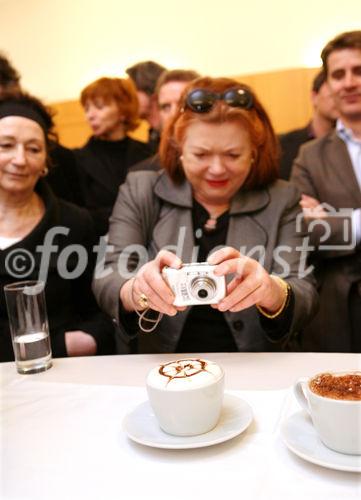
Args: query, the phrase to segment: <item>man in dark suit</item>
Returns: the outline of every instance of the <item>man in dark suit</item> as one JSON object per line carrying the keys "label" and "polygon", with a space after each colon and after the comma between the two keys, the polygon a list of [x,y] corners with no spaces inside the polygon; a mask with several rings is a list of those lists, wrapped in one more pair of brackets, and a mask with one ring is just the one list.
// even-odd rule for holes
{"label": "man in dark suit", "polygon": [[[178,103],[183,92],[189,82],[201,76],[196,71],[192,70],[175,69],[175,70],[164,71],[160,76],[155,87],[155,92],[159,113],[160,121],[159,125],[161,131],[170,118],[173,116],[177,108]],[[155,171],[161,168],[159,156],[160,155],[157,154],[140,162],[132,166],[130,171],[148,170]]]}
{"label": "man in dark suit", "polygon": [[282,134],[279,137],[281,148],[280,171],[280,177],[288,181],[290,176],[293,162],[297,156],[300,146],[305,143],[313,139],[322,137],[333,129],[337,116],[337,111],[335,107],[334,101],[326,81],[326,76],[322,68],[315,77],[312,84],[311,97],[313,108],[313,115],[311,120],[305,127]]}
{"label": "man in dark suit", "polygon": [[142,61],[126,69],[126,72],[133,81],[136,86],[139,104],[139,117],[149,122],[148,143],[153,152],[156,152],[158,148],[160,135],[160,115],[155,90],[157,81],[161,75],[166,69],[165,67],[153,61]]}
{"label": "man in dark suit", "polygon": [[329,87],[339,114],[336,129],[325,136],[301,147],[299,155],[294,163],[291,180],[297,184],[303,194],[301,204],[308,225],[311,245],[315,248],[313,258],[320,291],[320,311],[304,332],[303,345],[305,350],[322,351],[361,352],[361,139],[361,30],[341,34],[327,44],[323,50],[321,56]]}

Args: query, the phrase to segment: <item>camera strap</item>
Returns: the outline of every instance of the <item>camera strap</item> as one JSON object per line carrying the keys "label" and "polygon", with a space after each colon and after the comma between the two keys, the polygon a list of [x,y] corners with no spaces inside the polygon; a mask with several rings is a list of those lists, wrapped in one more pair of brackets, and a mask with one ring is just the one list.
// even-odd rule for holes
{"label": "camera strap", "polygon": [[[154,310],[148,308],[140,312],[138,310],[134,310],[138,316],[138,325],[141,331],[145,333],[150,333],[154,331],[163,317],[163,313],[159,312],[157,318],[151,318],[147,317],[147,312],[154,313]],[[153,324],[151,327],[147,327],[144,323],[148,323]]]}

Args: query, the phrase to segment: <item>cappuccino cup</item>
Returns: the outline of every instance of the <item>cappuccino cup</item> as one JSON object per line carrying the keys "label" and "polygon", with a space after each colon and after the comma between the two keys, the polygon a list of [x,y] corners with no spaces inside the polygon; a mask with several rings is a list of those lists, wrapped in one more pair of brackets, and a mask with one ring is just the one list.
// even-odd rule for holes
{"label": "cappuccino cup", "polygon": [[351,371],[349,372],[335,372],[318,374],[311,378],[300,378],[294,386],[294,393],[299,403],[310,415],[314,426],[322,442],[329,448],[335,451],[346,454],[361,455],[361,371]]}
{"label": "cappuccino cup", "polygon": [[173,361],[157,366],[149,372],[146,382],[147,392],[151,406],[162,430],[169,434],[180,436],[191,436],[205,433],[213,429],[219,421],[223,401],[224,385],[224,371],[218,364],[203,359],[187,358]]}

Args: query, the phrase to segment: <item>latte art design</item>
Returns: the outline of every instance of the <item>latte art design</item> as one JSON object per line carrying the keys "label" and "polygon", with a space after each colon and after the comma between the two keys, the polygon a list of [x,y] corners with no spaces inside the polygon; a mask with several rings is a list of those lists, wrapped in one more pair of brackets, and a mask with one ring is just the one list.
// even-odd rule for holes
{"label": "latte art design", "polygon": [[195,376],[203,371],[207,371],[207,362],[203,360],[199,359],[182,359],[165,364],[160,366],[159,373],[164,376],[168,378],[168,383],[175,379]]}
{"label": "latte art design", "polygon": [[152,369],[148,376],[147,381],[150,386],[161,389],[165,389],[169,391],[187,390],[210,385],[223,377],[223,369],[216,363],[202,359],[196,359],[188,358],[186,359],[181,359],[162,364]]}

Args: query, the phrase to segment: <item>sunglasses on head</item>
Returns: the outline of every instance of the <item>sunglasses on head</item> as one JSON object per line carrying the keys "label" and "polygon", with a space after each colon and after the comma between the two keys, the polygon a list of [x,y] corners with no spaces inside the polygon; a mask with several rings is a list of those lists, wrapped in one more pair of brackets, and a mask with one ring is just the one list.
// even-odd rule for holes
{"label": "sunglasses on head", "polygon": [[191,111],[198,113],[205,113],[210,111],[213,107],[216,101],[221,100],[225,102],[228,106],[249,109],[253,106],[253,98],[250,92],[244,89],[238,88],[232,88],[222,93],[218,93],[203,89],[195,89],[189,92],[186,97],[185,104]]}

